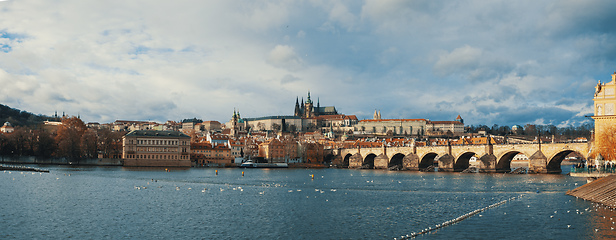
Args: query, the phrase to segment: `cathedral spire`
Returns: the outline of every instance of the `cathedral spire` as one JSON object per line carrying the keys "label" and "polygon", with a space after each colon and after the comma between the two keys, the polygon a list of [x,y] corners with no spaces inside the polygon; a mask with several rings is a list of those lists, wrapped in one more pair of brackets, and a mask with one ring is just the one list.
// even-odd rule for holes
{"label": "cathedral spire", "polygon": [[296,97],[295,111],[294,115],[297,116],[301,116],[301,111],[298,99],[298,97]]}

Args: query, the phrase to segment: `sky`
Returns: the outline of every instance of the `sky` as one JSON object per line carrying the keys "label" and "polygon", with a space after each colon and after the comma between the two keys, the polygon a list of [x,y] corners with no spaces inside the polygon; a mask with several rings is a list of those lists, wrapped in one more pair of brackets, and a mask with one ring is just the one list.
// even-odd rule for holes
{"label": "sky", "polygon": [[296,99],[305,100],[309,91],[314,102],[324,106],[335,106],[339,113],[356,116],[360,119],[371,119],[375,110],[379,110],[383,118],[421,118],[436,121],[453,120],[460,114],[466,125],[500,125],[551,124],[559,126],[577,125],[591,121],[594,87],[598,81],[609,82],[616,69],[616,1],[524,1],[438,1],[384,0],[348,1],[302,0],[279,1],[167,1],[145,0],[118,1],[60,0],[0,0],[0,104],[39,114],[51,115],[55,112],[81,116],[84,121],[105,123],[121,120],[179,121],[188,118],[228,122],[236,108],[243,118],[293,114]]}

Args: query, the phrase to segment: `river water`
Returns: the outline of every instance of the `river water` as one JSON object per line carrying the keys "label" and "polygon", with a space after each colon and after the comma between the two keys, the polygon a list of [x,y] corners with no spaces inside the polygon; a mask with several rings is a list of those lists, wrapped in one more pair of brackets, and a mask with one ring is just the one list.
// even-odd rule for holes
{"label": "river water", "polygon": [[598,208],[589,202],[566,195],[566,191],[582,185],[587,180],[564,175],[533,174],[529,175],[398,172],[374,170],[323,169],[172,169],[169,173],[162,169],[133,169],[117,167],[38,166],[51,171],[47,173],[9,171],[0,172],[0,239],[283,239],[391,239],[427,229],[470,212],[510,198],[517,197],[500,206],[489,209],[455,224],[419,236],[415,239],[616,239],[616,215],[612,210]]}

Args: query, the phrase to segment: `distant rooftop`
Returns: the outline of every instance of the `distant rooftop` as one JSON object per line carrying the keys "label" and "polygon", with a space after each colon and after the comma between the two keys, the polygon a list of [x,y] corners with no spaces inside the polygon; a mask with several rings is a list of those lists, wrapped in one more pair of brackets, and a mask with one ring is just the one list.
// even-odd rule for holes
{"label": "distant rooftop", "polygon": [[242,118],[246,121],[257,121],[261,120],[278,119],[301,119],[301,117],[295,116],[265,116],[267,117],[249,118]]}
{"label": "distant rooftop", "polygon": [[366,120],[360,120],[360,122],[382,122],[395,121],[407,122],[416,121],[423,121],[427,122],[429,120],[423,119],[368,119]]}
{"label": "distant rooftop", "polygon": [[171,137],[175,137],[190,138],[189,136],[181,132],[177,131],[168,131],[148,130],[134,130],[125,135],[127,136],[131,136],[150,137],[165,137],[163,136]]}

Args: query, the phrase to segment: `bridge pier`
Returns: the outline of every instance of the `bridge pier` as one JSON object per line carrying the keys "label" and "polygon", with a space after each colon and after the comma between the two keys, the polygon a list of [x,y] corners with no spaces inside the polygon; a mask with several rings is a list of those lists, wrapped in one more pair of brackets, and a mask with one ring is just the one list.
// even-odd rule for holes
{"label": "bridge pier", "polygon": [[362,167],[363,162],[363,158],[361,154],[357,153],[353,155],[349,158],[349,168],[358,168]]}
{"label": "bridge pier", "polygon": [[388,167],[389,159],[387,155],[385,154],[381,154],[374,158],[374,168],[377,169],[387,169]]}
{"label": "bridge pier", "polygon": [[541,150],[536,151],[530,158],[529,156],[529,169],[531,172],[538,173],[549,173],[547,167],[548,163],[547,158],[542,152]]}
{"label": "bridge pier", "polygon": [[419,168],[419,164],[420,160],[418,155],[412,153],[407,155],[403,158],[403,168],[406,170],[417,171],[421,170]]}
{"label": "bridge pier", "polygon": [[454,161],[455,161],[454,157],[448,154],[441,156],[438,160],[438,171],[449,172],[451,172],[455,171],[454,166]]}
{"label": "bridge pier", "polygon": [[485,173],[493,173],[497,172],[496,166],[497,160],[496,156],[492,154],[487,154],[480,157],[479,161],[479,171]]}

